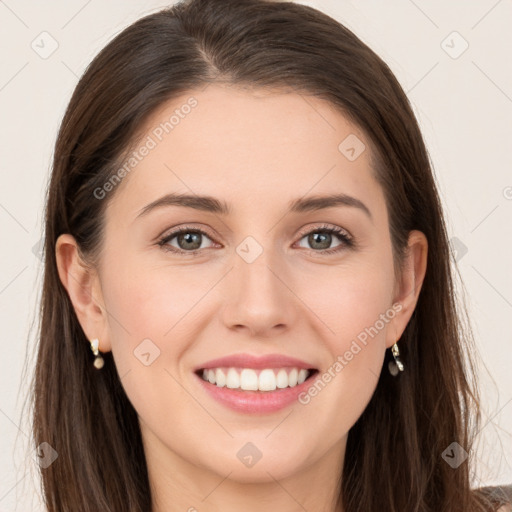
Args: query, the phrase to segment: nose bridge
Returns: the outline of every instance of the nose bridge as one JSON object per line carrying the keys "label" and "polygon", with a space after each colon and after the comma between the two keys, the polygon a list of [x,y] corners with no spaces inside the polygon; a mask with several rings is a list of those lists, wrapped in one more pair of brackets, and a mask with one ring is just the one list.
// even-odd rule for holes
{"label": "nose bridge", "polygon": [[[264,244],[259,242],[255,237],[248,235],[236,248],[236,257],[235,266],[237,277],[242,290],[252,293],[265,294],[269,300],[282,285],[276,275],[276,268],[281,266],[276,257],[275,251],[271,237],[265,237]],[[263,240],[262,235],[258,239]]]}
{"label": "nose bridge", "polygon": [[279,271],[282,265],[277,256],[270,237],[266,237],[266,244],[261,244],[254,236],[247,236],[236,248],[234,267],[231,276],[234,292],[228,301],[230,313],[226,319],[227,323],[233,325],[244,325],[254,331],[260,331],[278,325],[290,323],[290,292],[283,282],[283,277]]}

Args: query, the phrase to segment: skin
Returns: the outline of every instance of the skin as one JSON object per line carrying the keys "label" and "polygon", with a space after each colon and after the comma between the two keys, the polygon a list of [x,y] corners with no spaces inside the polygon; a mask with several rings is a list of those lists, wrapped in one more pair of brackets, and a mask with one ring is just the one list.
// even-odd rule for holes
{"label": "skin", "polygon": [[[267,503],[280,512],[344,510],[336,501],[348,432],[365,409],[375,389],[386,351],[402,334],[414,310],[426,271],[427,241],[422,232],[410,233],[409,250],[403,275],[394,277],[387,211],[382,190],[371,174],[369,140],[325,100],[293,93],[273,92],[212,84],[203,90],[194,90],[160,107],[142,129],[146,136],[193,95],[199,103],[124,179],[108,204],[103,252],[98,267],[90,270],[79,259],[74,238],[68,234],[60,235],[56,245],[59,273],[88,339],[99,338],[101,352],[112,351],[125,390],[139,416],[156,512],[193,511],[261,511]],[[256,355],[279,353],[303,359],[324,373],[366,327],[371,326],[395,304],[401,304],[401,309],[307,405],[296,403],[274,414],[246,415],[228,409],[205,394],[192,369],[213,358],[243,352]],[[234,212],[227,216],[176,206],[159,208],[137,219],[139,210],[169,191],[213,196],[228,202]],[[359,208],[339,206],[313,212],[285,214],[289,201],[305,196],[330,194],[343,192],[359,199],[371,210],[372,220]],[[166,252],[156,241],[176,227],[191,224],[212,234],[202,237],[198,257]],[[308,241],[308,234],[325,223],[343,228],[357,241],[357,248],[347,247],[334,236],[324,245]],[[338,150],[339,143],[354,133],[367,147],[353,162]],[[249,264],[235,250],[248,235],[256,239],[264,252]],[[160,351],[160,355],[147,367],[132,352],[148,337]],[[235,455],[249,441],[262,453],[262,459],[249,468]],[[167,243],[177,250],[191,251],[176,237]],[[323,253],[326,247],[341,250],[331,255]]]}

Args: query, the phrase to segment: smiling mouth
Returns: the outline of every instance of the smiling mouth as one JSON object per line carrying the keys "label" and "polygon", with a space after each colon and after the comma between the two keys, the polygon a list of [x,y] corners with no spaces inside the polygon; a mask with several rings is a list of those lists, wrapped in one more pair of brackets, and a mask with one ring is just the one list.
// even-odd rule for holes
{"label": "smiling mouth", "polygon": [[295,367],[289,367],[262,369],[227,367],[218,367],[220,368],[200,369],[194,372],[199,378],[208,383],[219,388],[226,388],[234,391],[257,392],[269,392],[282,390],[296,387],[316,376],[319,372],[316,368],[302,369]]}

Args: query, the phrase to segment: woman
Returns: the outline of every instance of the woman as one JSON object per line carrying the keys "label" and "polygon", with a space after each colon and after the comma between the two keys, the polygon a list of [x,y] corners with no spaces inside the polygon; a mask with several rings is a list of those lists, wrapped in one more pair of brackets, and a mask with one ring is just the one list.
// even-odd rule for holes
{"label": "woman", "polygon": [[47,201],[41,334],[34,386],[34,434],[36,445],[48,443],[59,456],[41,468],[47,510],[133,511],[258,510],[271,508],[286,511],[475,511],[506,510],[506,489],[471,489],[472,445],[480,415],[477,389],[472,387],[471,340],[455,304],[448,243],[443,214],[424,142],[407,98],[387,65],[352,33],[327,15],[300,4],[254,0],[189,0],[145,17],[123,31],[97,55],[76,87],[59,131]]}

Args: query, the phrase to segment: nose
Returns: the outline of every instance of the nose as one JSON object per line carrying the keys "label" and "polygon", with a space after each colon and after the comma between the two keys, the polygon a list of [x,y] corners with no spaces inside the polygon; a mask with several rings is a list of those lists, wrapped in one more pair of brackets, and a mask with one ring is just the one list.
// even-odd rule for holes
{"label": "nose", "polygon": [[293,284],[282,264],[277,262],[270,257],[270,250],[266,249],[254,261],[249,262],[236,255],[234,265],[225,282],[225,306],[223,310],[223,321],[227,328],[241,331],[246,330],[250,336],[261,337],[271,337],[284,331],[296,322],[298,298],[293,294]]}

